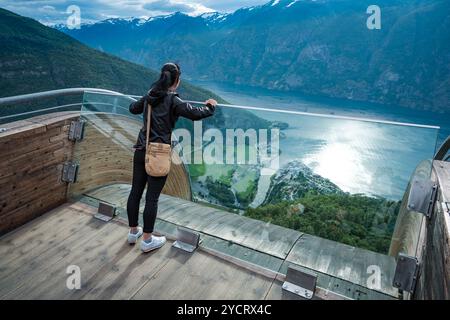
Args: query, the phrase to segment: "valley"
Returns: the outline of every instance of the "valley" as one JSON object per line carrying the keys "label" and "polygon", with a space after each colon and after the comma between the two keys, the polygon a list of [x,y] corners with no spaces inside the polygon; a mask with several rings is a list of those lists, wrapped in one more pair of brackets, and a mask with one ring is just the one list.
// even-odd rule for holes
{"label": "valley", "polygon": [[373,3],[368,0],[354,1],[330,0],[310,1],[272,0],[264,5],[243,8],[231,13],[209,13],[198,16],[191,16],[178,12],[166,16],[152,17],[147,20],[137,19],[110,19],[82,26],[80,30],[69,30],[59,26],[61,30],[92,47],[152,68],[157,68],[166,61],[171,60],[181,63],[186,78],[197,81],[203,80],[238,85],[245,85],[287,92],[298,92],[308,95],[380,104],[432,112],[450,111],[450,44],[448,32],[450,25],[450,3],[445,0],[404,1],[398,0],[381,0],[376,3],[381,9],[382,29],[369,30],[366,25],[368,7]]}

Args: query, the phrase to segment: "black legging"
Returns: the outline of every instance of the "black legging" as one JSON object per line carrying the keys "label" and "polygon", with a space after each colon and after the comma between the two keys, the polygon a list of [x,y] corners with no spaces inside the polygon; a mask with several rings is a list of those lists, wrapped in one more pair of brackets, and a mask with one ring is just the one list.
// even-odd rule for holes
{"label": "black legging", "polygon": [[154,226],[157,214],[159,196],[164,186],[168,176],[160,177],[152,177],[148,175],[145,170],[145,150],[136,150],[134,154],[133,165],[133,176],[132,187],[127,204],[127,209],[129,224],[130,227],[138,227],[138,220],[140,201],[146,185],[147,183],[146,201],[143,215],[144,225],[143,231],[146,233],[152,233],[154,229]]}

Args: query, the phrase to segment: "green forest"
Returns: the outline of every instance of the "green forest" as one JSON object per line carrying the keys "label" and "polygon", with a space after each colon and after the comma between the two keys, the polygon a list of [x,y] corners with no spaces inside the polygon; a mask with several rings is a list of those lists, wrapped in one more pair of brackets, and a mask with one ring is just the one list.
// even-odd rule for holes
{"label": "green forest", "polygon": [[285,201],[256,208],[246,209],[245,216],[264,221],[306,233],[381,253],[388,253],[392,234],[400,206],[400,202],[386,200],[382,198],[375,198],[362,195],[338,194],[320,194],[316,192],[310,192],[295,201]]}

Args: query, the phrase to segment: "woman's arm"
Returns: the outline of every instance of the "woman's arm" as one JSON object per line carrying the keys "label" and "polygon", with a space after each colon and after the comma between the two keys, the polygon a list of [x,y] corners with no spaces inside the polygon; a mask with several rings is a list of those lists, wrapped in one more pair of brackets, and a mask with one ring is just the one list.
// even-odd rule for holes
{"label": "woman's arm", "polygon": [[208,100],[206,105],[199,107],[195,107],[188,103],[183,101],[177,96],[175,96],[173,101],[174,105],[175,113],[176,115],[184,117],[194,121],[209,117],[213,115],[215,111],[215,105]]}
{"label": "woman's arm", "polygon": [[129,107],[129,111],[133,114],[139,114],[143,113],[145,100],[147,96],[145,95],[135,102],[131,103]]}

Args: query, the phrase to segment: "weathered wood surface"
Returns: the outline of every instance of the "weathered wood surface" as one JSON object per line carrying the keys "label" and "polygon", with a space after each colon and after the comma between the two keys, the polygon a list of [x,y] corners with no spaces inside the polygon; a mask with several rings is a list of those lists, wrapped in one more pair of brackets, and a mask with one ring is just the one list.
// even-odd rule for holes
{"label": "weathered wood surface", "polygon": [[[120,115],[102,114],[88,114],[83,117],[87,122],[85,128],[85,132],[84,139],[75,145],[74,158],[79,162],[80,166],[78,178],[77,182],[71,185],[69,191],[69,196],[77,196],[104,185],[123,183],[130,184],[132,179],[133,159],[133,146],[136,142],[139,131],[143,123],[132,118]],[[168,178],[163,193],[189,200],[191,199],[191,193],[189,176],[180,160],[178,154],[173,154],[174,159],[171,171]]]}
{"label": "weathered wood surface", "polygon": [[[388,299],[397,297],[397,290],[391,286],[393,276],[395,269],[395,259],[392,257],[353,247],[301,233],[296,231],[240,216],[239,215],[171,197],[163,194],[160,199],[158,214],[158,221],[189,228],[201,232],[204,242],[201,246],[220,252],[233,258],[253,264],[275,272],[285,272],[288,264],[295,264],[321,273],[319,281],[324,290],[334,290],[340,294],[349,296],[355,299]],[[102,187],[87,194],[91,197],[115,204],[119,207],[125,208],[130,186],[121,184]],[[368,278],[373,272],[370,266],[379,267],[381,286],[377,292],[368,287]],[[285,261],[282,269],[280,265]]]}
{"label": "weathered wood surface", "polygon": [[240,268],[226,261],[207,254],[201,251],[197,252],[193,255],[174,249],[177,252],[172,253],[167,264],[159,271],[154,273],[150,279],[133,297],[133,299],[178,299],[183,296],[186,299],[264,299],[266,296],[272,284],[272,280]]}
{"label": "weathered wood surface", "polygon": [[4,252],[0,270],[0,298],[12,297],[24,290],[30,290],[30,286],[37,286],[39,282],[38,277],[30,283],[30,276],[36,276],[40,273],[44,273],[50,265],[55,265],[67,258],[78,245],[80,241],[90,241],[93,235],[104,226],[104,223],[92,218],[93,208],[79,204],[66,204],[40,217],[39,221],[35,220],[24,226],[24,228],[18,229],[0,239],[0,246]]}
{"label": "weathered wood surface", "polygon": [[419,245],[422,248],[420,258],[422,261],[421,268],[422,268],[414,298],[417,299],[450,299],[450,209],[450,162],[434,161],[433,165],[434,175],[439,185],[439,191],[432,218],[426,222],[426,229],[425,236]]}
{"label": "weathered wood surface", "polygon": [[284,258],[287,256],[290,249],[295,242],[302,234],[297,231],[270,224],[231,213],[174,198],[175,197],[166,196],[161,199],[159,218],[167,221],[233,242],[277,257]]}
{"label": "weathered wood surface", "polygon": [[5,233],[52,209],[66,201],[67,184],[60,181],[63,163],[72,157],[73,143],[68,141],[67,136],[70,123],[78,114],[71,112],[59,112],[1,125],[8,130],[0,134],[0,235]]}
{"label": "weathered wood surface", "polygon": [[[294,296],[281,291],[281,280],[276,276],[292,263],[306,265],[309,259],[294,260],[299,257],[294,246],[286,260],[278,258],[235,244],[229,249],[231,242],[215,237],[212,245],[210,239],[201,245],[201,248],[192,255],[186,254],[170,246],[170,242],[160,250],[148,255],[141,254],[137,246],[131,247],[126,242],[127,225],[118,222],[104,223],[91,217],[97,208],[79,202],[71,204],[66,204],[14,231],[0,238],[0,253],[2,257],[0,264],[0,298],[9,299],[201,299],[298,299]],[[344,298],[329,291],[345,291],[343,295],[351,293],[353,298],[384,298],[379,295],[373,295],[370,290],[339,277],[323,274],[319,277],[321,286],[316,292],[318,299],[339,299]],[[67,275],[66,268],[70,265],[77,265],[82,269],[82,290],[68,290],[66,286]],[[325,259],[331,257],[324,244],[315,247],[318,255]],[[331,242],[335,251],[335,255],[339,256],[344,253]],[[347,257],[352,259],[349,264],[359,260],[354,257]],[[312,242],[308,242],[303,247],[312,246]],[[360,263],[355,263],[355,267],[362,268]],[[322,271],[333,273],[332,268]],[[163,196],[166,200],[170,200],[170,196]],[[269,273],[259,267],[268,268]],[[264,266],[259,265],[261,261],[265,261]],[[283,267],[279,264],[284,260]]]}
{"label": "weathered wood surface", "polygon": [[[286,260],[287,261],[305,267],[312,271],[317,271],[337,279],[341,279],[362,287],[370,289],[393,297],[398,297],[398,290],[392,286],[392,282],[396,265],[395,258],[393,257],[354,247],[333,241],[310,235],[304,234],[295,244]],[[378,282],[372,282],[370,277],[378,270],[380,271],[380,288],[373,287]]]}
{"label": "weathered wood surface", "polygon": [[[290,249],[298,238],[303,234],[300,232],[260,221],[243,217],[239,215],[216,209],[167,195],[162,195],[159,202],[158,211],[158,218],[165,221],[199,231],[205,234],[209,234],[280,258],[286,258]],[[126,202],[129,194],[130,186],[121,184],[102,187],[86,194],[97,199],[112,203],[122,208],[126,208]],[[145,203],[141,201],[141,209]]]}
{"label": "weathered wood surface", "polygon": [[[218,250],[226,254],[264,267],[276,272],[280,270],[280,262],[268,260],[267,256],[279,259],[287,264],[295,264],[321,273],[321,286],[326,290],[335,290],[341,294],[350,294],[353,299],[380,299],[397,298],[398,294],[396,289],[392,287],[392,281],[395,270],[395,259],[392,257],[353,247],[336,242],[305,234],[289,229],[240,216],[239,215],[168,196],[162,194],[158,208],[158,219],[165,222],[199,231],[205,236],[208,241],[205,245],[214,250]],[[125,208],[130,186],[121,184],[102,187],[87,194],[91,197],[115,204],[119,207]],[[368,278],[373,272],[370,267],[379,267],[381,286],[377,291],[368,287]],[[250,259],[252,254],[230,244],[236,244],[264,254],[255,259]],[[219,239],[223,239],[228,244],[226,248],[222,248]],[[211,242],[207,235],[214,237],[219,243]],[[141,201],[141,211],[145,204]]]}
{"label": "weathered wood surface", "polygon": [[[105,223],[93,218],[94,208],[80,203],[64,205],[18,229],[0,238],[0,248],[2,255],[0,274],[0,299],[195,299],[239,299],[243,298],[256,299],[265,299],[271,287],[273,279],[259,275],[201,251],[190,255],[171,247],[170,241],[161,249],[149,254],[142,254],[137,246],[129,246],[126,241],[127,228],[123,224],[115,222]],[[66,285],[68,276],[66,268],[71,265],[78,265],[81,271],[81,290],[69,290]]]}
{"label": "weathered wood surface", "polygon": [[[132,118],[118,115],[91,115],[88,120],[84,139],[80,142],[75,143],[68,141],[68,132],[71,122],[80,116],[80,112],[58,112],[38,116],[1,125],[8,130],[0,134],[0,235],[5,233],[31,220],[65,202],[68,196],[73,196],[101,186],[119,182],[130,183],[132,176],[132,147],[135,143],[141,124]],[[174,152],[174,165],[163,192],[185,199],[191,199],[191,194],[189,177],[177,154]],[[80,163],[78,182],[69,186],[61,181],[63,163],[70,160]]]}

